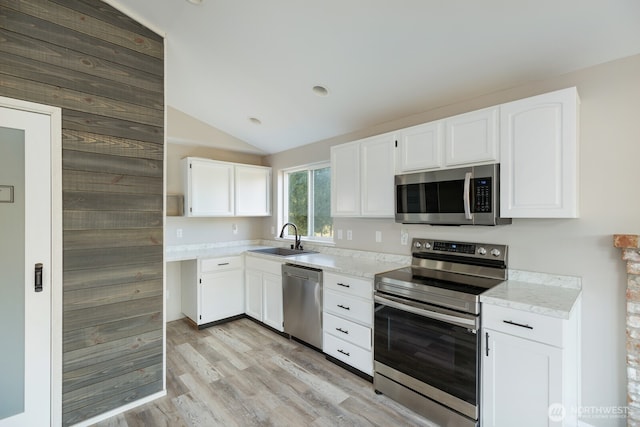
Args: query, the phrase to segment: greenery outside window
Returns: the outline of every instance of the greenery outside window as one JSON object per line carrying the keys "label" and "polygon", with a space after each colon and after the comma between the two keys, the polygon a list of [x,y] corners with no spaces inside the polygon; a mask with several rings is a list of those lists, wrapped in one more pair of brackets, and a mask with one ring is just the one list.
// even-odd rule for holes
{"label": "greenery outside window", "polygon": [[[333,235],[333,226],[330,207],[331,199],[330,167],[328,163],[314,165],[284,171],[284,222],[291,222],[297,225],[300,236],[312,240],[325,240],[332,241]],[[293,233],[293,228],[286,230],[288,236]]]}

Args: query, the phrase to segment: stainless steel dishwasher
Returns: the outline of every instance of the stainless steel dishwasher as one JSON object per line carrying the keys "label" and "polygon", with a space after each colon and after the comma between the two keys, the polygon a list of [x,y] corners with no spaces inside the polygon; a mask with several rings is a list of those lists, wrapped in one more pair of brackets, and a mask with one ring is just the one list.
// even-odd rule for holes
{"label": "stainless steel dishwasher", "polygon": [[323,336],[322,325],[322,270],[291,264],[282,264],[283,290],[284,332],[322,351]]}

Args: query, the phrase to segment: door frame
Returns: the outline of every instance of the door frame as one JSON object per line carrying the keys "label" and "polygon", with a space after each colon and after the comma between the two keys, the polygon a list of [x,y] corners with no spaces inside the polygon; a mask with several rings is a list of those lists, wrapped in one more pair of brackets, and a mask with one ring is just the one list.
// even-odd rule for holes
{"label": "door frame", "polygon": [[62,192],[62,109],[57,107],[9,98],[0,96],[0,107],[49,115],[51,124],[50,133],[51,137],[50,146],[51,174],[51,268],[51,368],[51,411],[50,418],[52,426],[60,426],[62,422],[62,328],[62,284],[63,237]]}

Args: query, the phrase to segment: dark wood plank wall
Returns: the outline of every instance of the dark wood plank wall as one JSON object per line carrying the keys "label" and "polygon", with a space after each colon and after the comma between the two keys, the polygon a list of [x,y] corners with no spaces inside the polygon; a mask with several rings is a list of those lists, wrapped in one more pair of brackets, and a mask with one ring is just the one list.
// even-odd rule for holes
{"label": "dark wood plank wall", "polygon": [[100,0],[0,0],[0,95],[61,107],[63,111],[63,174],[64,256],[63,311],[63,424],[71,425],[161,390],[163,374],[162,282],[163,262],[163,225],[164,40],[160,37]]}

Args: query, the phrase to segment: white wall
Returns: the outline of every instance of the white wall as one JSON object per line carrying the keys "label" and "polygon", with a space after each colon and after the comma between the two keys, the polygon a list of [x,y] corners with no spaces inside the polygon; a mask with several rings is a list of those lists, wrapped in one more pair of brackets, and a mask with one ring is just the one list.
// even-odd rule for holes
{"label": "white wall", "polygon": [[[565,220],[514,220],[512,225],[493,227],[438,227],[396,224],[390,219],[335,219],[335,229],[353,230],[353,241],[335,240],[338,247],[404,254],[409,254],[409,247],[400,245],[400,229],[407,228],[410,236],[509,244],[510,253],[509,268],[583,277],[582,354],[582,406],[626,406],[625,335],[625,300],[626,274],[619,250],[613,247],[613,233],[640,234],[640,202],[636,175],[640,158],[640,56],[634,56],[544,81],[536,82],[438,109],[361,131],[267,157],[266,163],[274,167],[274,178],[278,169],[329,159],[329,146],[513,100],[576,85],[581,98],[580,121],[581,214],[579,219]],[[625,425],[624,420],[598,417],[583,420],[595,426],[610,426]],[[263,237],[270,237],[270,226],[277,225],[275,217],[263,220]],[[375,243],[375,231],[383,232],[383,243]]]}

